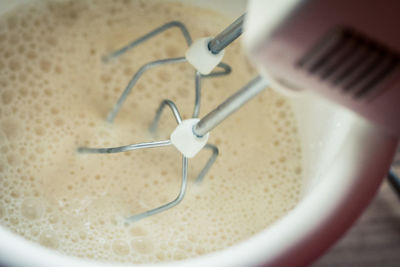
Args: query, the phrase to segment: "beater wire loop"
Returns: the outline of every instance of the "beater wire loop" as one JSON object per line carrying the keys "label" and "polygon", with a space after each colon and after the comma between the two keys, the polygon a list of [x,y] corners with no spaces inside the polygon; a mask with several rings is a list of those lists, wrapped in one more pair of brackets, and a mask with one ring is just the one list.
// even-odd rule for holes
{"label": "beater wire loop", "polygon": [[182,180],[179,194],[178,195],[174,200],[170,202],[153,209],[131,216],[127,217],[126,220],[128,223],[132,223],[145,218],[159,213],[169,209],[176,206],[177,205],[181,202],[186,192],[187,186],[187,178],[188,162],[188,158],[184,156],[182,156]]}
{"label": "beater wire loop", "polygon": [[180,124],[182,121],[180,114],[175,104],[170,100],[166,99],[167,100],[163,100],[160,105],[156,112],[156,114],[151,125],[149,129],[150,133],[152,133],[154,136],[157,132],[158,126],[160,119],[160,118],[165,107],[165,106],[169,106],[175,118],[177,123]]}
{"label": "beater wire loop", "polygon": [[132,89],[143,74],[148,70],[162,65],[186,62],[186,59],[183,57],[179,57],[177,58],[173,58],[158,60],[148,63],[144,65],[137,71],[129,82],[127,86],[116,103],[107,117],[107,122],[112,123],[120,110],[126,99],[130,93]]}
{"label": "beater wire loop", "polygon": [[214,145],[207,143],[204,148],[212,151],[212,153],[209,159],[196,178],[195,182],[197,183],[201,183],[208,172],[214,163],[215,161],[218,156],[219,152],[218,148]]}
{"label": "beater wire loop", "polygon": [[192,116],[194,118],[198,118],[200,112],[201,98],[201,74],[196,69],[195,74],[195,102],[193,111]]}
{"label": "beater wire loop", "polygon": [[165,24],[144,35],[141,37],[133,41],[127,45],[103,57],[103,62],[108,62],[113,59],[117,58],[140,44],[157,35],[171,28],[176,27],[181,31],[185,39],[188,46],[192,45],[192,39],[186,27],[182,22],[178,21],[172,21],[170,22]]}
{"label": "beater wire loop", "polygon": [[106,148],[97,148],[83,147],[79,147],[78,150],[79,153],[90,154],[104,154],[117,153],[135,150],[147,148],[153,148],[165,146],[168,146],[172,144],[170,140],[165,140],[163,141],[146,142],[144,143],[132,144],[123,146]]}
{"label": "beater wire loop", "polygon": [[231,73],[232,69],[228,64],[221,62],[216,66],[221,69],[223,70],[218,71],[214,71],[209,74],[205,75],[201,75],[202,78],[209,78],[223,76],[227,75]]}

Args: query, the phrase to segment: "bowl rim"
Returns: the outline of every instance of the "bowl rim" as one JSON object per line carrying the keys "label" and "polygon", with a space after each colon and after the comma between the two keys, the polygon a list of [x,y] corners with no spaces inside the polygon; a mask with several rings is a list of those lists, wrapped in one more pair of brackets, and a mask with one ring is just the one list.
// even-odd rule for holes
{"label": "bowl rim", "polygon": [[[334,163],[326,173],[326,177],[290,212],[268,228],[253,236],[226,249],[195,258],[176,262],[170,262],[158,264],[148,264],[144,266],[230,266],[277,265],[282,266],[305,265],[323,253],[351,224],[368,204],[379,186],[389,167],[397,145],[397,138],[387,135],[378,129],[359,119],[353,119],[351,127],[352,133],[343,145],[343,151],[335,160],[335,164],[342,164],[345,168],[337,170]],[[0,262],[8,266],[87,266],[133,266],[129,264],[119,264],[94,261],[68,256],[40,246],[19,236],[0,226]]]}

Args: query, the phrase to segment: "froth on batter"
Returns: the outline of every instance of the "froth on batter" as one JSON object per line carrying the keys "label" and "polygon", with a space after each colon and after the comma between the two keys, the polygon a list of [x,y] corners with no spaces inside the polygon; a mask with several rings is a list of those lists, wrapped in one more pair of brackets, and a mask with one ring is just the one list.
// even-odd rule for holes
{"label": "froth on batter", "polygon": [[[179,191],[181,155],[173,148],[150,149],[110,155],[80,155],[75,152],[78,146],[104,147],[124,145],[152,140],[147,130],[159,104],[164,98],[173,99],[185,119],[190,117],[194,102],[194,71],[189,64],[178,64],[151,70],[142,77],[132,92],[113,125],[105,124],[105,118],[132,76],[144,64],[153,60],[184,55],[186,44],[178,30],[172,29],[138,47],[116,60],[106,64],[101,61],[102,56],[172,19],[184,22],[194,38],[213,35],[229,24],[231,20],[211,11],[183,5],[156,1],[82,1],[38,2],[24,6],[0,18],[0,219],[1,225],[28,239],[67,254],[96,260],[141,263],[177,260],[194,257],[222,249],[247,238],[267,227],[294,207],[298,201],[302,184],[301,153],[295,120],[289,104],[282,97],[268,90],[211,132],[210,142],[219,146],[220,155],[201,185],[193,184],[194,179],[208,158],[208,151],[203,151],[189,162],[189,189],[184,199],[178,207],[126,227],[121,222],[123,217],[151,209],[174,199]],[[239,42],[234,42],[226,51],[224,60],[232,66],[233,72],[229,76],[203,80],[201,115],[205,114],[252,78],[256,73],[243,55]],[[172,116],[167,111],[162,118],[160,138],[167,138],[176,125]]]}

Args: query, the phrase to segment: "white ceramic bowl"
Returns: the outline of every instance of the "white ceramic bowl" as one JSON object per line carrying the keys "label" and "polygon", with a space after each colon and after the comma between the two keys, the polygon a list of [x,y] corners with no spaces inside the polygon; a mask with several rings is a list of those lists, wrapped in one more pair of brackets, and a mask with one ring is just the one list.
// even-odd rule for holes
{"label": "white ceramic bowl", "polygon": [[[397,139],[387,135],[351,113],[347,111],[306,94],[304,94],[291,101],[297,117],[303,148],[305,185],[302,199],[295,209],[270,227],[248,239],[224,250],[193,259],[157,265],[158,266],[251,266],[258,265],[271,266],[299,266],[306,265],[325,251],[351,224],[367,205],[379,186],[388,169],[394,153]],[[27,241],[0,226],[0,265],[13,266],[110,266],[105,263],[93,262],[62,255],[31,242]],[[214,8],[228,15],[236,16],[245,10],[245,1],[235,0],[211,1],[201,1],[201,5]],[[30,0],[0,1],[0,15],[9,10]],[[193,0],[185,2],[197,3]]]}

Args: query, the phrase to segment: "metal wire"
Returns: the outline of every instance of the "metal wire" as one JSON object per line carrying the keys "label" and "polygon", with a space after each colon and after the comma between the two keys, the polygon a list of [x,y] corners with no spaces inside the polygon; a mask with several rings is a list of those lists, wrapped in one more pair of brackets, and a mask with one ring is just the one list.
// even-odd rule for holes
{"label": "metal wire", "polygon": [[172,201],[156,208],[131,216],[127,217],[126,220],[127,223],[132,223],[145,218],[159,213],[169,209],[176,206],[177,205],[181,202],[186,192],[187,186],[187,176],[188,162],[188,158],[187,158],[183,156],[182,159],[182,180],[181,184],[180,191],[177,197]]}
{"label": "metal wire", "polygon": [[201,79],[204,78],[210,78],[222,76],[227,75],[231,73],[231,67],[227,64],[226,64],[222,62],[216,66],[222,70],[217,71],[219,70],[214,71],[207,75],[203,75],[201,74],[197,71],[195,71],[195,103],[192,115],[192,118],[198,118],[200,112],[201,98]]}
{"label": "metal wire", "polygon": [[156,112],[155,118],[153,120],[149,129],[150,133],[155,134],[156,134],[160,118],[165,107],[165,106],[169,106],[175,118],[177,123],[180,124],[182,121],[181,117],[177,108],[175,104],[170,100],[166,99],[167,100],[163,100]]}
{"label": "metal wire", "polygon": [[195,103],[192,115],[193,118],[197,118],[199,116],[201,101],[201,74],[196,69],[195,76]]}
{"label": "metal wire", "polygon": [[219,152],[218,148],[214,145],[207,143],[204,148],[205,149],[211,150],[212,152],[211,156],[205,165],[196,178],[195,182],[197,183],[201,183],[203,180],[205,176],[214,163],[219,153]]}
{"label": "metal wire", "polygon": [[112,59],[118,58],[118,57],[132,49],[140,44],[157,35],[173,27],[177,27],[182,33],[189,47],[192,43],[192,39],[186,27],[182,22],[178,21],[171,21],[157,28],[152,31],[133,41],[127,45],[103,57],[103,61],[108,62]]}
{"label": "metal wire", "polygon": [[201,78],[209,78],[223,76],[230,74],[232,70],[230,66],[227,64],[222,62],[217,65],[218,68],[223,69],[219,71],[218,70],[214,71],[209,74],[205,75],[201,75]]}
{"label": "metal wire", "polygon": [[147,148],[153,148],[165,146],[168,146],[172,144],[170,140],[165,140],[163,141],[158,141],[142,143],[126,145],[124,146],[105,148],[97,148],[83,147],[79,147],[78,150],[79,153],[92,154],[102,154],[117,153],[135,150]]}
{"label": "metal wire", "polygon": [[158,60],[148,63],[144,65],[135,73],[133,77],[129,82],[126,88],[121,95],[117,102],[113,107],[110,113],[108,114],[107,119],[108,122],[111,123],[114,121],[123,104],[133,88],[141,76],[148,70],[158,66],[169,64],[179,63],[186,62],[186,59],[183,57],[179,57],[177,58],[173,58]]}

